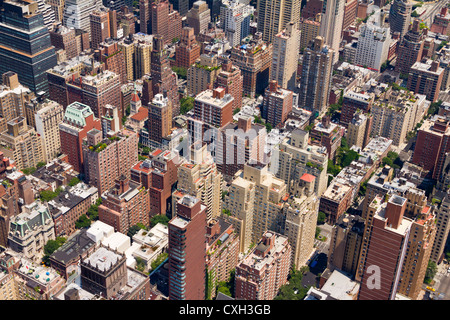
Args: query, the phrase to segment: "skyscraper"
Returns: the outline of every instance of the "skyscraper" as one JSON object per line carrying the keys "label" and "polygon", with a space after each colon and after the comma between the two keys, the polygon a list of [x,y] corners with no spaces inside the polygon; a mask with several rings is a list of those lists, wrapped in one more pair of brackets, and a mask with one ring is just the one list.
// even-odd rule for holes
{"label": "skyscraper", "polygon": [[194,28],[194,33],[196,36],[200,33],[204,32],[208,29],[208,25],[211,21],[211,14],[208,5],[205,1],[201,0],[194,2],[192,8],[187,12],[186,19],[188,26]]}
{"label": "skyscraper", "polygon": [[172,71],[168,57],[168,53],[164,47],[164,41],[163,37],[159,35],[155,35],[153,38],[153,43],[151,57],[151,66],[152,88],[153,95],[160,93],[164,95],[164,91],[172,103],[172,116],[176,116],[179,115],[179,98],[176,74]]}
{"label": "skyscraper", "polygon": [[361,257],[363,262],[362,266],[363,270],[358,300],[394,300],[397,293],[399,280],[406,253],[408,243],[413,222],[411,219],[404,217],[407,200],[405,198],[395,195],[391,195],[385,202],[379,195],[372,201],[371,206],[374,210],[374,214],[371,222],[366,221],[368,232],[364,234],[363,242],[368,242],[367,249]]}
{"label": "skyscraper", "polygon": [[226,37],[232,47],[240,44],[241,40],[247,36],[250,32],[250,18],[253,13],[254,9],[253,7],[240,2],[235,0],[229,1],[224,1],[220,9],[220,28],[224,30]]}
{"label": "skyscraper", "polygon": [[50,100],[46,100],[40,107],[42,108],[35,114],[36,130],[41,137],[43,141],[43,149],[45,162],[48,162],[52,160],[57,157],[61,150],[61,146],[59,129],[59,125],[62,121],[64,116],[64,112],[63,107],[59,104]]}
{"label": "skyscraper", "polygon": [[401,39],[405,35],[409,28],[410,24],[412,9],[412,3],[408,0],[394,0],[390,7],[389,17],[389,21],[391,33],[399,32]]}
{"label": "skyscraper", "polygon": [[298,23],[300,22],[300,15],[301,1],[297,0],[279,0],[273,1],[265,0],[257,1],[257,31],[262,33],[263,41],[272,42],[274,37],[291,22]]}
{"label": "skyscraper", "polygon": [[176,45],[175,54],[175,65],[187,69],[200,57],[200,45],[197,43],[193,27],[183,27],[180,42]]}
{"label": "skyscraper", "polygon": [[109,10],[103,7],[99,9],[95,10],[90,13],[90,24],[91,46],[92,49],[97,49],[100,43],[110,37],[109,14]]}
{"label": "skyscraper", "polygon": [[278,84],[276,80],[271,80],[269,86],[265,92],[263,103],[262,112],[261,111],[262,118],[266,119],[266,123],[270,123],[273,127],[282,126],[287,119],[288,114],[292,111],[293,103],[293,92],[289,90],[284,89],[280,86]]}
{"label": "skyscraper", "polygon": [[168,137],[171,132],[172,128],[172,107],[171,102],[168,97],[161,94],[156,94],[151,102],[148,106],[148,118],[145,125],[150,137],[148,137],[151,148],[162,148],[162,139]]}
{"label": "skyscraper", "polygon": [[300,84],[300,89],[298,103],[299,107],[312,111],[314,117],[321,115],[325,112],[328,102],[332,72],[333,58],[334,50],[325,44],[324,38],[320,36],[317,36],[310,48],[305,49],[303,56],[302,69]]}
{"label": "skyscraper", "polygon": [[177,216],[173,218],[169,221],[169,244],[168,251],[169,255],[168,266],[169,278],[168,283],[170,300],[205,300],[206,252],[206,208],[199,199],[186,195],[177,202]]}
{"label": "skyscraper", "polygon": [[274,37],[273,42],[272,68],[271,71],[271,80],[275,80],[281,88],[293,91],[296,89],[296,80],[298,64],[298,56],[300,44],[300,31],[295,23],[289,23],[283,30]]}
{"label": "skyscraper", "polygon": [[96,119],[90,107],[79,102],[75,102],[66,107],[63,122],[59,125],[61,145],[61,151],[68,156],[68,161],[74,168],[78,172],[83,172],[84,161],[82,149],[82,141],[87,136],[87,132],[94,128],[101,130],[101,125],[100,120]]}
{"label": "skyscraper", "polygon": [[92,11],[98,8],[101,2],[97,0],[66,0],[63,21],[64,25],[69,28],[72,27],[76,29],[80,29],[90,34],[90,23],[89,16]]}
{"label": "skyscraper", "polygon": [[46,71],[54,67],[57,62],[55,49],[51,44],[50,37],[48,29],[45,25],[43,15],[38,9],[38,4],[35,2],[21,2],[13,0],[7,0],[2,3],[4,9],[1,13],[2,17],[0,24],[0,60],[2,61],[0,65],[0,75],[10,71],[17,72],[20,83],[37,93],[42,91],[48,95],[48,84]]}
{"label": "skyscraper", "polygon": [[409,74],[411,68],[413,64],[421,59],[423,50],[424,42],[425,35],[423,30],[421,30],[419,24],[420,24],[419,20],[415,19],[413,23],[412,29],[407,32],[399,44],[395,70],[401,74],[405,75]]}
{"label": "skyscraper", "polygon": [[333,64],[337,62],[339,57],[339,50],[341,39],[345,5],[346,0],[330,0],[328,1],[324,1],[322,10],[322,14],[319,35],[323,37],[326,45],[333,50],[334,54],[332,58]]}

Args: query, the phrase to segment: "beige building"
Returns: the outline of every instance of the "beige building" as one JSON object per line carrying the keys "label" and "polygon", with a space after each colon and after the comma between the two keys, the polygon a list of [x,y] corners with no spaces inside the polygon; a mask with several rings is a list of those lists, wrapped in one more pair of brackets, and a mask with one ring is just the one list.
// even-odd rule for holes
{"label": "beige building", "polygon": [[118,49],[122,51],[123,53],[124,58],[127,77],[126,76],[127,80],[134,80],[134,62],[135,48],[134,41],[133,41],[128,38],[125,38],[118,42]]}
{"label": "beige building", "polygon": [[355,146],[362,149],[368,144],[370,137],[370,132],[372,120],[373,115],[369,114],[365,114],[362,112],[357,112],[353,118],[351,122],[348,123],[348,126],[346,136],[349,147]]}
{"label": "beige building", "polygon": [[206,1],[194,1],[192,8],[188,12],[186,16],[188,26],[194,28],[194,33],[196,36],[200,33],[204,32],[208,29],[208,25],[211,20],[210,10]]}
{"label": "beige building", "polygon": [[229,193],[224,204],[224,209],[228,210],[230,215],[229,220],[235,227],[236,231],[240,236],[240,252],[246,252],[250,247],[252,243],[257,243],[266,230],[273,230],[277,232],[282,232],[281,227],[283,218],[282,209],[283,211],[282,199],[286,198],[287,192],[286,185],[283,180],[276,178],[272,173],[268,171],[268,167],[254,166],[244,165],[244,169],[242,175],[234,179],[229,189]]}
{"label": "beige building", "polygon": [[154,36],[145,34],[133,34],[132,40],[128,37],[123,39],[118,42],[118,49],[122,51],[123,53],[125,63],[126,75],[127,80],[132,80],[141,79],[145,75],[151,73],[151,54],[153,46],[152,40]]}
{"label": "beige building", "polygon": [[393,145],[398,146],[404,142],[408,132],[413,130],[415,126],[422,118],[425,114],[424,103],[424,96],[415,95],[411,92],[403,90],[395,90],[391,88],[384,93],[376,99],[375,99],[371,109],[371,113],[373,117],[371,132],[371,137],[381,136],[393,140]]}
{"label": "beige building", "polygon": [[323,37],[325,41],[325,44],[333,50],[333,59],[332,57],[333,64],[337,62],[339,57],[339,50],[340,46],[344,14],[345,5],[345,1],[335,0],[324,2],[324,6],[322,12],[325,12],[321,18],[320,26],[319,35]]}
{"label": "beige building", "polygon": [[263,0],[257,2],[257,31],[262,33],[264,42],[272,42],[275,36],[282,30],[287,27],[290,22],[293,22],[297,24],[300,22],[300,12],[301,4],[299,0],[279,0],[273,1]]}
{"label": "beige building", "polygon": [[315,19],[309,18],[303,21],[301,25],[301,31],[300,50],[302,50],[306,48],[310,43],[312,41],[319,35],[320,23],[321,18],[321,14],[317,14],[316,18]]}
{"label": "beige building", "polygon": [[279,157],[278,170],[275,175],[286,182],[289,190],[292,190],[295,181],[299,181],[303,174],[307,173],[315,177],[314,186],[314,192],[319,197],[324,193],[327,188],[327,183],[328,181],[327,174],[328,154],[325,146],[309,145],[309,132],[301,130],[294,130],[291,134],[291,136],[285,139],[279,146]]}
{"label": "beige building", "polygon": [[22,253],[24,257],[35,262],[40,262],[44,254],[44,247],[48,240],[54,240],[55,238],[54,222],[47,206],[38,201],[37,201],[23,207],[23,211],[18,215],[11,218],[10,228],[8,236],[8,245],[13,251]]}
{"label": "beige building", "polygon": [[64,110],[62,106],[54,101],[48,100],[42,104],[42,108],[35,114],[36,131],[42,139],[43,143],[43,147],[44,159],[46,163],[56,158],[61,151],[61,145],[59,129],[59,125],[62,121],[64,117]]}
{"label": "beige building", "polygon": [[25,168],[36,167],[37,163],[45,160],[43,149],[43,143],[41,138],[37,134],[34,128],[27,125],[26,119],[22,117],[18,117],[7,122],[7,131],[0,134],[0,151],[2,151],[6,157],[15,160],[17,168],[21,169]]}
{"label": "beige building", "polygon": [[440,263],[444,257],[443,258],[445,248],[450,230],[450,203],[449,194],[447,193],[442,202],[439,208],[436,213],[436,233],[435,240],[433,244],[432,251],[430,259],[436,263]]}
{"label": "beige building", "polygon": [[221,67],[218,60],[217,55],[202,54],[195,64],[190,67],[187,72],[187,91],[189,95],[196,95],[205,90],[209,88],[213,89],[213,85],[218,75],[221,71]]}
{"label": "beige building", "polygon": [[272,68],[271,71],[271,80],[276,80],[281,88],[287,89],[293,91],[296,89],[296,80],[298,65],[298,60],[300,41],[300,31],[298,28],[297,24],[292,22],[287,25],[286,28],[281,31],[274,37],[273,42]]}
{"label": "beige building", "polygon": [[286,213],[286,217],[284,235],[288,237],[290,243],[292,248],[292,258],[291,263],[295,266],[297,270],[306,265],[309,259],[315,250],[314,243],[319,206],[319,199],[314,192],[314,176],[305,173],[296,189],[293,197],[288,200],[284,207]]}
{"label": "beige building", "polygon": [[[207,220],[221,216],[222,204],[221,198],[223,181],[222,174],[218,172],[217,167],[213,159],[207,150],[207,144],[201,145],[197,143],[191,146],[191,161],[183,163],[179,166],[177,171],[178,177],[177,189],[185,194],[188,194],[201,200],[203,204],[207,207],[206,212]],[[174,192],[173,196],[173,204],[172,209],[176,212],[176,204],[180,197],[177,197],[178,192]]]}

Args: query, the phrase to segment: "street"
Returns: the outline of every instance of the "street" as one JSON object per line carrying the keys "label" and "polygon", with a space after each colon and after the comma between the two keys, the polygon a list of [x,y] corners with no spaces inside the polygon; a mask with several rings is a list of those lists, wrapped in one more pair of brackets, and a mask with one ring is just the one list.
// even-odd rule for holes
{"label": "street", "polygon": [[439,266],[438,264],[438,269],[436,274],[434,278],[435,283],[434,283],[433,287],[436,291],[429,295],[433,298],[439,297],[440,295],[440,299],[445,300],[450,300],[450,272],[448,272],[448,267],[449,269],[450,265],[444,262],[442,262]]}

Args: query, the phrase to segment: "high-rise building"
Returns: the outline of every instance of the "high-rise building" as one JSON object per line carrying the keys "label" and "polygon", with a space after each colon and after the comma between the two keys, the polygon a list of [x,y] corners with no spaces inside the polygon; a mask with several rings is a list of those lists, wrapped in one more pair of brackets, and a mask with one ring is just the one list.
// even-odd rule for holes
{"label": "high-rise building", "polygon": [[435,222],[435,215],[429,206],[424,206],[421,213],[416,218],[415,216],[411,228],[411,235],[407,244],[407,251],[398,285],[398,293],[417,301],[422,290],[422,286],[429,263],[437,228]]}
{"label": "high-rise building", "polygon": [[194,64],[196,60],[200,57],[200,45],[197,43],[194,32],[194,29],[190,27],[185,27],[182,31],[180,42],[176,45],[175,54],[175,66],[180,67],[187,69]]}
{"label": "high-rise building", "polygon": [[209,54],[202,54],[198,60],[187,70],[187,91],[189,95],[195,96],[208,89],[212,89],[215,81],[217,77],[221,70],[220,62],[217,55]]}
{"label": "high-rise building", "polygon": [[152,88],[153,96],[159,93],[164,95],[166,91],[167,96],[172,103],[172,117],[179,115],[179,109],[180,105],[176,74],[172,71],[168,57],[168,53],[164,47],[164,41],[163,37],[159,35],[155,35],[153,38],[153,43],[151,57],[151,66]]}
{"label": "high-rise building", "polygon": [[65,7],[63,19],[63,23],[65,27],[79,29],[83,31],[88,33],[90,39],[90,20],[89,16],[92,11],[100,7],[101,2],[97,0],[65,0]]}
{"label": "high-rise building", "polygon": [[52,7],[51,8],[53,11],[55,15],[55,21],[56,23],[60,22],[61,23],[63,22],[64,10],[65,4],[65,0],[49,0],[45,2]]}
{"label": "high-rise building", "polygon": [[289,192],[292,192],[294,186],[297,181],[300,181],[304,174],[307,174],[315,177],[314,182],[314,192],[319,197],[324,193],[327,188],[327,172],[328,154],[325,146],[313,145],[309,143],[310,137],[309,132],[303,130],[297,129],[291,132],[291,136],[282,141],[279,148],[279,158],[278,169],[276,173],[277,177],[284,180],[288,187]]}
{"label": "high-rise building", "polygon": [[240,2],[236,0],[229,1],[223,1],[220,10],[220,23],[219,27],[224,30],[226,38],[229,42],[230,46],[236,46],[240,44],[242,39],[246,38],[250,33],[250,24],[251,16],[254,11],[253,7]]}
{"label": "high-rise building", "polygon": [[146,75],[151,73],[151,60],[152,42],[148,39],[143,40],[137,40],[135,43],[134,56],[135,54],[134,71],[134,79],[140,79]]}
{"label": "high-rise building", "polygon": [[122,176],[130,178],[130,168],[138,162],[138,138],[137,133],[124,129],[113,135],[103,139],[102,131],[95,129],[91,129],[87,134],[87,144],[83,144],[84,169],[87,181],[98,189],[100,194],[114,186],[116,179]]}
{"label": "high-rise building", "polygon": [[240,69],[235,65],[234,65],[230,59],[227,58],[222,61],[221,70],[217,76],[214,86],[215,88],[220,87],[225,88],[225,93],[231,95],[234,99],[233,106],[233,110],[240,109],[242,106],[243,79],[242,73]]}
{"label": "high-rise building", "polygon": [[197,36],[201,33],[205,32],[208,28],[208,25],[211,21],[211,13],[207,3],[204,1],[200,0],[194,2],[191,9],[188,12],[186,16],[186,21],[188,26],[194,28],[194,35]]}
{"label": "high-rise building", "polygon": [[0,134],[0,151],[7,157],[15,161],[15,166],[20,169],[35,167],[40,162],[44,162],[43,142],[40,136],[37,135],[35,129],[27,124],[26,118],[20,116],[7,122],[7,131]]}
{"label": "high-rise building", "polygon": [[121,87],[121,80],[119,75],[109,70],[94,75],[90,75],[74,77],[67,82],[67,90],[69,99],[69,103],[80,102],[89,106],[94,113],[95,117],[100,118],[104,115],[106,105],[113,105],[118,107],[120,116],[124,114],[120,99]]}
{"label": "high-rise building", "polygon": [[29,89],[19,83],[18,77],[17,73],[11,72],[7,72],[2,75],[2,85],[0,85],[0,132],[3,132],[7,130],[7,122],[19,116],[26,116],[25,105],[33,99],[35,98],[35,94]]}
{"label": "high-rise building", "polygon": [[252,39],[239,46],[236,46],[231,49],[230,60],[241,70],[243,77],[243,94],[254,98],[256,94],[262,95],[267,87],[271,72],[272,57],[273,47],[272,43],[268,43],[262,40],[262,33],[256,33]]}
{"label": "high-rise building", "polygon": [[331,270],[338,269],[353,275],[356,273],[357,266],[359,261],[359,257],[364,229],[364,221],[361,217],[345,214],[340,217],[335,225],[333,226],[331,236],[329,253],[328,266]]}
{"label": "high-rise building", "polygon": [[66,107],[63,121],[59,126],[61,145],[61,153],[68,155],[68,161],[77,172],[84,172],[84,159],[82,149],[82,145],[83,139],[87,137],[87,132],[93,129],[101,130],[101,126],[100,119],[95,118],[93,113],[89,106],[83,104],[78,102],[75,102]]}
{"label": "high-rise building", "polygon": [[447,192],[439,208],[436,213],[436,233],[434,242],[432,246],[432,250],[430,260],[434,261],[436,264],[440,264],[445,257],[444,251],[448,240],[448,236],[450,231],[450,211],[449,207],[450,203],[449,199],[449,193]]}
{"label": "high-rise building", "polygon": [[365,114],[368,114],[370,111],[375,97],[375,93],[368,92],[361,90],[357,92],[357,90],[349,90],[345,93],[344,93],[341,111],[341,115],[340,124],[342,126],[347,127],[352,120],[358,109]]}
{"label": "high-rise building", "polygon": [[[197,142],[190,146],[191,152],[191,160],[181,164],[178,169],[178,176],[177,191],[175,193],[179,192],[193,196],[201,200],[203,204],[207,207],[206,216],[208,220],[219,217],[222,209],[221,203],[222,187],[222,175],[218,172],[216,163],[206,149],[207,145],[200,142]],[[173,195],[173,202],[177,201],[178,197]]]}
{"label": "high-rise building", "polygon": [[120,233],[127,234],[129,229],[136,224],[141,223],[147,227],[150,223],[150,211],[148,189],[142,190],[142,185],[135,182],[124,176],[119,176],[116,180],[114,187],[102,193],[102,203],[98,208],[99,220],[109,225],[113,226],[115,231]]}
{"label": "high-rise building", "polygon": [[129,37],[127,37],[118,42],[118,49],[122,52],[124,57],[126,74],[126,78],[128,81],[133,80],[135,79],[134,75],[135,55],[135,41],[134,41]]}
{"label": "high-rise building", "polygon": [[100,7],[100,8],[91,12],[89,16],[90,22],[91,49],[97,49],[100,43],[101,43],[110,37],[109,10],[104,7]]}
{"label": "high-rise building", "polygon": [[320,12],[315,18],[309,18],[305,20],[301,23],[301,34],[300,45],[299,49],[303,52],[303,50],[309,46],[311,42],[312,41],[319,35],[321,16]]}
{"label": "high-rise building", "polygon": [[343,0],[333,0],[329,1],[324,1],[322,11],[319,34],[324,40],[324,44],[326,44],[328,48],[332,49],[332,62],[333,64],[337,62],[339,57],[339,49],[341,40],[342,32],[342,28],[344,19],[345,1]]}
{"label": "high-rise building", "polygon": [[151,4],[150,0],[140,0],[139,3],[139,13],[140,27],[140,31],[141,33],[150,34],[151,32],[151,26],[149,26],[149,22],[151,21],[150,15],[151,17]]}
{"label": "high-rise building", "polygon": [[415,93],[426,95],[427,99],[432,102],[436,102],[439,98],[439,94],[444,73],[444,69],[440,66],[438,61],[430,60],[425,61],[427,62],[416,62],[411,66],[408,78],[407,84],[407,88]]}
{"label": "high-rise building", "polygon": [[216,287],[223,281],[228,281],[231,271],[235,268],[238,263],[239,249],[239,238],[231,224],[227,222],[222,218],[219,217],[214,219],[209,220],[207,226],[207,238],[206,261],[207,275],[208,279],[206,287],[206,299],[213,299],[216,295]]}
{"label": "high-rise building", "polygon": [[59,155],[61,151],[61,145],[59,128],[59,124],[63,121],[64,115],[64,111],[62,106],[55,101],[47,100],[41,105],[41,109],[36,112],[35,116],[36,130],[37,134],[41,137],[43,141],[43,145],[44,161],[47,162],[51,161]]}
{"label": "high-rise building", "polygon": [[206,254],[206,228],[207,224],[206,217],[206,208],[199,199],[186,195],[177,202],[177,216],[172,218],[169,222],[168,274],[169,300],[205,300]]}
{"label": "high-rise building", "polygon": [[435,15],[434,18],[432,25],[431,23],[430,31],[436,33],[437,33],[448,36],[450,32],[450,15],[448,11],[448,7],[444,6],[443,8],[442,6],[441,12]]}
{"label": "high-rise building", "polygon": [[378,10],[370,17],[366,24],[362,26],[359,37],[354,60],[354,64],[365,66],[375,69],[380,70],[382,64],[388,60],[389,49],[391,44],[391,35],[389,27],[384,27],[384,13],[380,10]]}
{"label": "high-rise building", "polygon": [[287,119],[288,114],[292,111],[293,103],[293,92],[289,90],[285,89],[277,83],[277,80],[271,80],[269,86],[265,91],[263,103],[261,113],[262,118],[266,119],[266,123],[270,123],[273,127],[282,126]]}
{"label": "high-rise building", "polygon": [[304,108],[313,112],[313,116],[318,116],[323,114],[326,110],[328,103],[332,73],[333,57],[333,49],[326,45],[323,37],[317,36],[310,48],[305,49],[303,56],[298,103],[299,107]]}
{"label": "high-rise building", "polygon": [[355,23],[357,14],[358,0],[346,0],[344,10],[344,15],[343,20],[342,31],[346,30],[349,26]]}
{"label": "high-rise building", "polygon": [[322,13],[323,5],[323,0],[309,0],[302,9],[301,12],[301,17],[304,19],[310,19],[310,18],[314,19],[317,15],[317,14]]}
{"label": "high-rise building", "polygon": [[65,52],[68,60],[69,60],[79,55],[78,46],[77,46],[75,29],[71,29],[66,27],[62,25],[57,25],[50,33],[51,44],[55,47],[55,50],[63,49]]}
{"label": "high-rise building", "polygon": [[[120,80],[120,84],[127,84],[127,73],[124,53],[120,49],[118,45],[119,42],[110,38],[108,38],[99,44],[97,48],[94,53],[94,56],[97,61],[104,63],[104,69],[112,72],[118,75]],[[122,108],[121,110],[121,114],[124,115]],[[150,62],[147,63],[149,66]]]}
{"label": "high-rise building", "polygon": [[390,6],[389,19],[390,29],[391,33],[399,32],[401,39],[409,29],[410,25],[412,9],[412,3],[408,0],[394,0]]}
{"label": "high-rise building", "polygon": [[321,120],[321,121],[316,123],[312,128],[310,132],[311,144],[315,145],[324,146],[326,147],[329,159],[332,160],[336,155],[337,150],[340,146],[343,133],[344,129],[337,124],[333,123],[328,115],[324,115]]}
{"label": "high-rise building", "polygon": [[439,117],[432,119],[426,119],[418,131],[416,145],[411,162],[422,167],[425,170],[430,171],[432,178],[437,180],[440,179],[444,171],[446,153],[450,151],[449,148],[448,143],[450,136],[450,128],[447,121],[441,117]]}
{"label": "high-rise building", "polygon": [[155,34],[162,36],[165,44],[169,44],[176,38],[180,38],[182,26],[181,17],[179,12],[173,9],[173,5],[167,0],[156,0],[151,5],[150,12],[151,30],[151,34]]}
{"label": "high-rise building", "polygon": [[161,148],[163,138],[167,138],[170,134],[172,130],[172,107],[171,102],[168,97],[161,94],[156,94],[151,102],[148,106],[148,118],[145,125],[147,130],[149,134],[148,140],[151,148]]}
{"label": "high-rise building", "polygon": [[291,247],[287,237],[269,230],[263,234],[261,239],[253,250],[240,262],[236,268],[235,281],[235,295],[237,299],[246,300],[272,300],[278,293],[280,287],[286,283],[291,264]]}
{"label": "high-rise building", "polygon": [[373,115],[369,114],[365,114],[359,110],[354,116],[351,122],[348,123],[346,137],[349,147],[355,146],[362,149],[368,144],[370,138],[370,134],[373,120]]}
{"label": "high-rise building", "polygon": [[293,91],[296,89],[296,82],[298,63],[298,59],[300,43],[300,31],[295,23],[290,23],[273,38],[273,48],[271,74],[271,80],[276,80],[281,88]]}
{"label": "high-rise building", "polygon": [[55,49],[51,44],[49,32],[47,27],[44,23],[44,19],[43,14],[39,11],[37,2],[21,2],[13,0],[7,0],[3,2],[3,11],[1,12],[0,33],[0,59],[2,62],[0,65],[0,75],[10,71],[17,73],[19,78],[20,83],[27,87],[35,93],[44,92],[47,96],[49,91],[46,71],[54,67],[57,62]]}
{"label": "high-rise building", "polygon": [[243,176],[236,177],[232,182],[228,191],[229,193],[224,202],[224,209],[228,210],[230,214],[228,219],[234,226],[240,237],[240,252],[247,252],[251,243],[257,243],[267,230],[275,230],[280,233],[284,233],[284,226],[285,214],[283,210],[284,199],[287,195],[287,187],[283,180],[275,177],[273,173],[269,172],[267,166],[258,166],[244,165]]}
{"label": "high-rise building", "polygon": [[397,58],[396,63],[395,70],[401,74],[408,75],[410,71],[410,69],[414,63],[421,60],[424,42],[425,33],[421,30],[419,25],[420,23],[418,19],[415,19],[413,23],[413,27],[407,32],[401,41],[398,50]]}
{"label": "high-rise building", "polygon": [[389,88],[372,104],[371,113],[373,117],[371,132],[371,136],[381,136],[393,140],[393,145],[400,145],[405,141],[406,135],[408,132],[413,130],[417,123],[421,121],[425,113],[424,107],[422,105],[424,98],[405,90],[394,90],[393,88]]}
{"label": "high-rise building", "polygon": [[262,33],[262,39],[267,42],[272,42],[274,37],[291,22],[295,23],[298,25],[300,21],[300,13],[301,3],[297,0],[282,0],[272,1],[262,0],[257,2],[257,31]]}
{"label": "high-rise building", "polygon": [[[406,252],[411,235],[411,230],[413,223],[411,219],[404,217],[407,199],[396,195],[391,195],[385,200],[377,196],[372,202],[370,207],[374,212],[371,222],[366,220],[366,228],[369,232],[364,234],[363,242],[367,242],[367,247],[362,247],[361,254],[362,265],[360,267],[363,269],[358,300],[394,300],[398,290],[398,286],[402,267],[405,260]],[[371,279],[376,276],[376,282]]]}

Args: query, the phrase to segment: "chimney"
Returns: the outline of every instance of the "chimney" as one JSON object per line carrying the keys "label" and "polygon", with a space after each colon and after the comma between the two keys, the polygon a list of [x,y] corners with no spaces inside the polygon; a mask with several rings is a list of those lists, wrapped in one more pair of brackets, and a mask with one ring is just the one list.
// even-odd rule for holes
{"label": "chimney", "polygon": [[325,128],[329,128],[330,124],[330,117],[328,116],[324,116],[322,119],[322,124]]}
{"label": "chimney", "polygon": [[220,99],[222,99],[224,97],[225,93],[225,89],[221,87],[217,87],[219,88],[213,89],[213,98]]}
{"label": "chimney", "polygon": [[277,81],[275,80],[271,80],[269,84],[269,91],[272,92],[276,92],[278,87]]}
{"label": "chimney", "polygon": [[432,61],[430,69],[430,71],[435,72],[436,72],[439,66],[439,62],[437,61]]}
{"label": "chimney", "polygon": [[245,133],[246,132],[251,129],[251,121],[250,117],[239,117],[238,122],[238,129],[242,129]]}
{"label": "chimney", "polygon": [[385,217],[387,220],[387,225],[388,225],[393,228],[397,229],[400,225],[403,219],[403,217],[406,207],[406,199],[402,197],[396,195],[392,195],[389,199],[385,210]]}
{"label": "chimney", "polygon": [[413,23],[412,31],[416,33],[418,33],[420,29],[419,26],[420,28],[420,24],[418,19],[415,19]]}
{"label": "chimney", "polygon": [[129,190],[129,179],[123,175],[119,177],[117,183],[119,194],[122,194]]}

